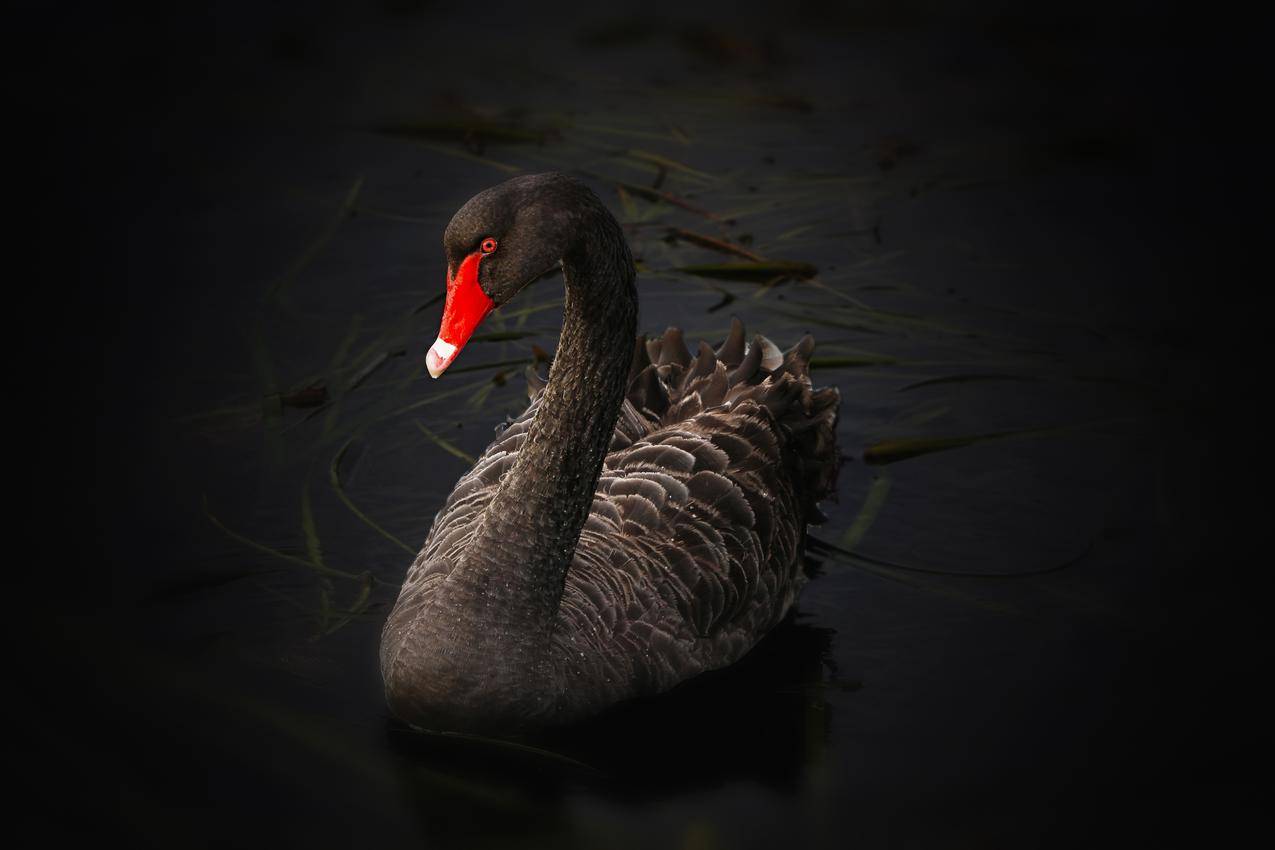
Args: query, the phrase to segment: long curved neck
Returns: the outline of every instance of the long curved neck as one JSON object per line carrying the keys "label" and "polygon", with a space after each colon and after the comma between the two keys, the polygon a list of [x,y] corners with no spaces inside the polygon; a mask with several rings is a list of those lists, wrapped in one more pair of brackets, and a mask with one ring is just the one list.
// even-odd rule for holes
{"label": "long curved neck", "polygon": [[598,478],[622,401],[633,350],[637,309],[631,260],[621,242],[590,240],[585,250],[563,260],[566,293],[563,327],[549,379],[527,438],[512,469],[488,508],[483,523],[478,555],[485,563],[524,579],[547,598],[527,601],[542,613],[556,611],[565,573],[584,522],[590,510]]}
{"label": "long curved neck", "polygon": [[472,649],[500,652],[504,670],[519,669],[512,654],[533,670],[545,649],[562,596],[565,576],[590,507],[623,397],[636,334],[637,306],[633,261],[618,224],[601,206],[584,220],[584,236],[563,260],[566,294],[563,326],[549,381],[519,457],[490,503],[466,555],[449,576],[451,610],[465,610],[471,625],[459,635]]}

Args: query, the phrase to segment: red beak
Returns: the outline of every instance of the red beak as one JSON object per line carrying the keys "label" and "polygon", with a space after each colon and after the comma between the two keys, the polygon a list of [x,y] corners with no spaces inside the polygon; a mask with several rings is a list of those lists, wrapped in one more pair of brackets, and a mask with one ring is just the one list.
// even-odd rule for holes
{"label": "red beak", "polygon": [[426,365],[432,377],[437,378],[447,369],[481,322],[494,306],[494,302],[482,291],[478,281],[478,267],[483,254],[476,252],[466,257],[455,273],[448,279],[446,297],[439,335],[426,356]]}

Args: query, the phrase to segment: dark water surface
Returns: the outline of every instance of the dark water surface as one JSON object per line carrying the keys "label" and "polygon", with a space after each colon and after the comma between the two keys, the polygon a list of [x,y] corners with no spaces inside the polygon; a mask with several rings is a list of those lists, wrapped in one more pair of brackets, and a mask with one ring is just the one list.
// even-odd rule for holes
{"label": "dark water surface", "polygon": [[[1218,541],[1217,433],[1206,418],[1216,398],[1199,274],[1219,249],[1196,231],[1220,162],[1197,156],[1199,106],[1214,90],[1152,17],[1063,15],[1037,20],[994,10],[967,20],[908,5],[876,11],[802,2],[778,12],[498,9],[407,2],[331,14],[234,6],[121,20],[99,12],[62,23],[103,71],[54,86],[55,51],[30,73],[60,94],[48,111],[87,117],[52,142],[70,219],[91,222],[66,269],[81,285],[73,318],[60,320],[87,398],[68,455],[83,484],[49,486],[48,511],[89,525],[52,541],[83,552],[40,631],[66,674],[36,699],[49,764],[75,800],[56,820],[158,845],[722,847],[1054,844],[1101,831],[1135,840],[1185,829],[1227,833],[1251,807],[1260,787],[1241,772],[1262,740],[1246,684],[1257,666],[1257,623],[1226,571],[1236,562]],[[391,721],[383,705],[376,654],[381,623],[441,501],[502,420],[525,405],[524,366],[557,342],[561,278],[545,278],[491,318],[443,380],[430,381],[422,359],[437,330],[444,276],[441,231],[470,195],[513,174],[553,169],[585,176],[626,226],[640,268],[641,328],[719,342],[734,315],[786,348],[808,330],[818,339],[815,379],[842,391],[839,439],[848,460],[818,538],[844,551],[811,552],[818,571],[793,616],[737,668],[526,747],[417,735]],[[813,279],[769,282],[698,276],[684,267],[738,261],[669,229],[725,240],[765,258],[813,264]],[[870,465],[864,452],[883,441],[923,439],[915,456]],[[98,25],[121,34],[117,51],[93,40]]]}

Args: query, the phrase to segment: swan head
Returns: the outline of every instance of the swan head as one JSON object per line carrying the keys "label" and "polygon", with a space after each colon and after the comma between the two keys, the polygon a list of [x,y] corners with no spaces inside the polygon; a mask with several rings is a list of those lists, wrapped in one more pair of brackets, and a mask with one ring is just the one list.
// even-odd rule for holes
{"label": "swan head", "polygon": [[437,378],[448,368],[488,313],[512,299],[521,289],[556,266],[562,258],[572,252],[585,215],[600,202],[586,186],[562,173],[520,176],[483,191],[469,200],[453,217],[444,234],[444,249],[447,262],[447,291],[439,335],[427,354],[426,365],[432,377]]}

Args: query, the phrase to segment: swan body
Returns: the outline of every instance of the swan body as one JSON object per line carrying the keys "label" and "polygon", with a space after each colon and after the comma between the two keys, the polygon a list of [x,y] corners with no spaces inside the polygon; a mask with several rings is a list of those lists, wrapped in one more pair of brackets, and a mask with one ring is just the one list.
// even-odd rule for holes
{"label": "swan body", "polygon": [[839,397],[835,389],[813,390],[809,378],[810,336],[784,354],[762,336],[748,341],[738,320],[719,349],[701,342],[692,356],[676,328],[653,340],[637,337],[633,262],[618,225],[590,189],[562,174],[517,178],[478,195],[456,214],[445,237],[450,283],[441,336],[430,353],[430,373],[441,374],[472,331],[466,320],[504,302],[560,258],[567,288],[563,332],[547,383],[529,373],[530,406],[501,432],[448,497],[410,570],[382,635],[381,664],[390,710],[409,723],[426,728],[485,731],[572,722],[630,698],[660,693],[695,675],[736,662],[788,613],[804,583],[801,555],[806,525],[820,518],[815,504],[832,492],[838,462],[834,436]]}

